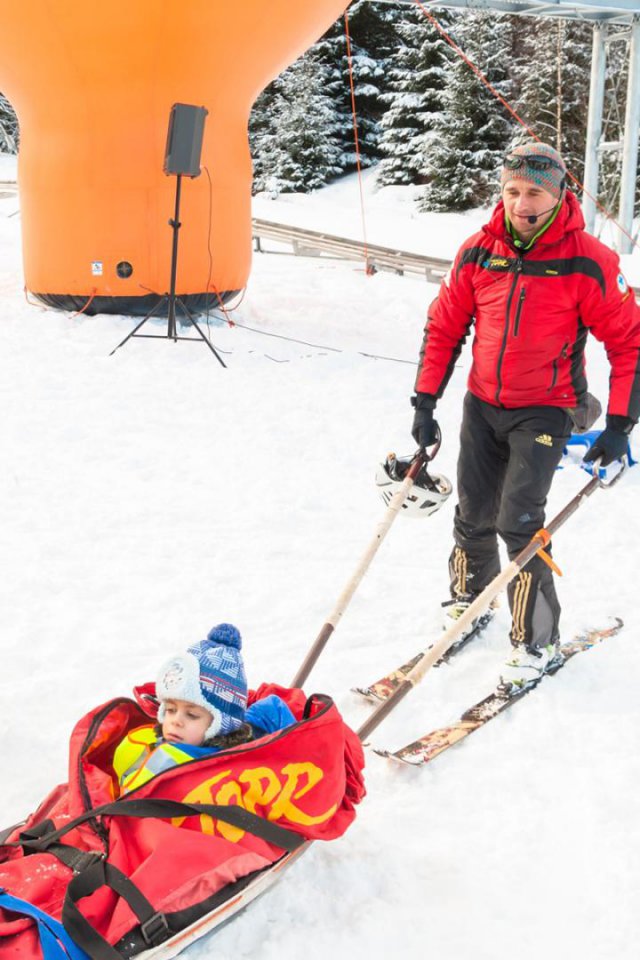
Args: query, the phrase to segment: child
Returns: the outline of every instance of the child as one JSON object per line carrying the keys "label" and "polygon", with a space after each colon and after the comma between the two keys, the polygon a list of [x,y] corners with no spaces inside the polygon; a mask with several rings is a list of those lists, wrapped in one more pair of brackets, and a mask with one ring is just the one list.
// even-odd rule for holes
{"label": "child", "polygon": [[212,629],[205,640],[190,647],[186,653],[175,656],[162,665],[156,681],[156,695],[160,703],[158,714],[159,724],[140,727],[129,732],[114,751],[113,765],[122,794],[137,788],[164,770],[258,738],[293,724],[295,719],[286,703],[276,695],[265,697],[247,709],[247,685],[241,651],[241,636],[236,626],[223,622]]}

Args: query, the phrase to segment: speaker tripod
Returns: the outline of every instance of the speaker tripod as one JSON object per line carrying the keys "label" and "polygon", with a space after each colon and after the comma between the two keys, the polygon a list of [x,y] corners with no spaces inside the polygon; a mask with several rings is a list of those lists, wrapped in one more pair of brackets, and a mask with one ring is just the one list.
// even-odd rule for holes
{"label": "speaker tripod", "polygon": [[[154,307],[120,343],[109,353],[110,357],[132,337],[170,339],[175,342],[179,340],[197,342],[197,338],[177,335],[176,320],[176,307],[180,307],[189,323],[193,326],[201,338],[222,366],[226,368],[224,361],[204,333],[181,298],[176,295],[176,286],[179,232],[181,225],[179,218],[181,195],[182,175],[177,173],[174,217],[168,221],[173,231],[170,288],[169,293],[162,296]],[[156,334],[138,333],[144,324],[156,314],[165,302],[168,302],[168,313],[167,332],[163,334]]]}

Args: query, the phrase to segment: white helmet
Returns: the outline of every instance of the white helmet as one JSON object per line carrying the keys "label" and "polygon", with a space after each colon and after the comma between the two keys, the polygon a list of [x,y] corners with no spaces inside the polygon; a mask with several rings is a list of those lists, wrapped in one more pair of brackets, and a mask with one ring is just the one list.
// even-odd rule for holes
{"label": "white helmet", "polygon": [[[452,493],[452,485],[446,477],[439,475],[430,475],[427,470],[427,466],[424,462],[401,508],[407,516],[422,517],[428,516],[438,511]],[[376,482],[383,500],[387,506],[401,485],[413,461],[413,457],[396,458],[395,454],[390,454],[384,463],[379,464],[376,474]]]}

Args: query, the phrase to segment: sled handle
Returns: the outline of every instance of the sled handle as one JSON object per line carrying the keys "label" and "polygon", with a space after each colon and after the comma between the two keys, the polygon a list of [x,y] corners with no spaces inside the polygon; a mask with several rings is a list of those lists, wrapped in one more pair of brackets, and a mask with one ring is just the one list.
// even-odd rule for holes
{"label": "sled handle", "polygon": [[598,479],[600,488],[608,489],[616,484],[627,470],[629,466],[629,460],[626,454],[620,458],[621,467],[610,480],[606,481],[599,474],[601,467],[602,456],[593,462],[593,467],[592,474]]}

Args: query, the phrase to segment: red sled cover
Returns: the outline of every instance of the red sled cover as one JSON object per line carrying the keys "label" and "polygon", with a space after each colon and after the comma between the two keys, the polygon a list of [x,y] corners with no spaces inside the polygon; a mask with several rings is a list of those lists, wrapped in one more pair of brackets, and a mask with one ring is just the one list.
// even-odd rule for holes
{"label": "red sled cover", "polygon": [[[363,776],[364,756],[358,737],[346,726],[331,699],[316,694],[307,701],[302,691],[266,684],[250,694],[250,702],[275,693],[285,700],[298,721],[291,727],[204,759],[194,760],[161,773],[120,800],[111,762],[114,750],[126,733],[155,717],[154,684],[148,684],[135,690],[137,702],[127,698],[113,699],[81,718],[71,735],[68,784],[56,787],[22,826],[15,828],[0,847],[0,887],[60,920],[67,890],[75,872],[55,854],[19,845],[20,835],[50,834],[93,809],[117,800],[118,809],[132,800],[170,800],[189,804],[234,805],[310,840],[332,840],[342,835],[355,818],[355,807],[365,795]],[[237,884],[280,859],[285,851],[276,844],[240,827],[205,814],[183,817],[97,816],[75,826],[58,841],[78,851],[75,874],[82,871],[82,852],[95,852],[129,878],[159,913],[186,925],[207,911],[228,885]],[[80,910],[102,937],[120,950],[125,941],[130,945],[122,955],[133,956],[138,919],[126,901],[106,886],[79,901]],[[0,909],[0,960],[41,960],[42,956],[34,922]]]}

